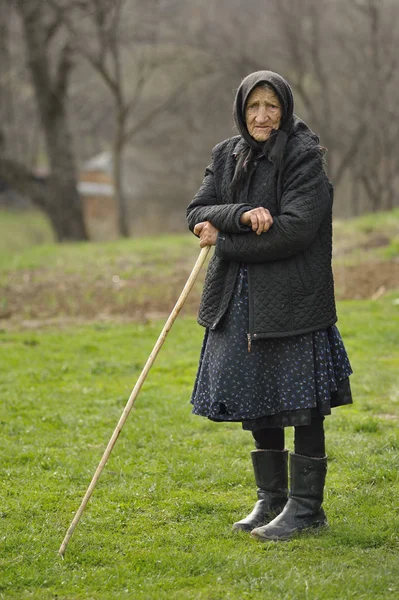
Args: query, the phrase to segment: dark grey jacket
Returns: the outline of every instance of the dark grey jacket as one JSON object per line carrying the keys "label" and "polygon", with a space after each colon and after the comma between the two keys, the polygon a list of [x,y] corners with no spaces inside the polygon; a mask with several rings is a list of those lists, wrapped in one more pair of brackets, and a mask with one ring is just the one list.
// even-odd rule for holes
{"label": "dark grey jacket", "polygon": [[[290,336],[325,328],[337,322],[331,264],[332,246],[332,212],[333,190],[324,170],[322,154],[314,136],[299,122],[289,137],[284,155],[281,198],[277,198],[276,168],[264,155],[252,163],[245,187],[238,200],[231,195],[230,186],[236,163],[235,156],[243,142],[239,135],[217,145],[212,152],[212,163],[207,167],[202,185],[187,210],[187,218],[190,230],[199,222],[208,220],[220,231],[215,251],[208,268],[199,313],[198,321],[201,325],[215,329],[228,308],[240,263],[248,264],[249,298],[249,334],[251,339]],[[244,212],[260,205],[270,210],[274,221],[272,227],[260,236],[240,224],[240,216]]]}

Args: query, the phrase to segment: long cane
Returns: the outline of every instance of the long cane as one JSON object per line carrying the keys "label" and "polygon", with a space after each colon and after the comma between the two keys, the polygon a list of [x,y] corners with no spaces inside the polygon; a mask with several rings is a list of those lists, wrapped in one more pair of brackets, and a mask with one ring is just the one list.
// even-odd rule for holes
{"label": "long cane", "polygon": [[89,486],[65,536],[58,553],[63,557],[70,539],[92,494],[96,484],[118,438],[150,369],[154,362],[165,340],[189,293],[192,288],[200,270],[204,263],[210,249],[210,245],[202,249],[190,275],[155,345],[130,396],[117,425]]}

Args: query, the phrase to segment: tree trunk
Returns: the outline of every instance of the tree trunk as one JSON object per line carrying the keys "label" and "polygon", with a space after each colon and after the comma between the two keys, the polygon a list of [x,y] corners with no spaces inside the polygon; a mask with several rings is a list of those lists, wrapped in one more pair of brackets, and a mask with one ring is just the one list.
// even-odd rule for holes
{"label": "tree trunk", "polygon": [[58,242],[86,240],[88,236],[85,227],[82,202],[77,190],[76,179],[76,172],[73,155],[71,150],[72,144],[64,112],[64,108],[61,104],[55,115],[43,115],[43,120],[45,132],[46,145],[48,153],[51,173],[48,182],[48,195],[50,200],[46,211],[54,229]]}
{"label": "tree trunk", "polygon": [[66,109],[67,99],[68,77],[72,66],[69,46],[65,45],[59,53],[55,69],[50,69],[49,56],[55,54],[50,52],[49,43],[51,38],[44,19],[44,11],[49,9],[39,0],[19,0],[17,6],[22,19],[28,58],[28,67],[30,71],[40,117],[44,131],[47,153],[50,166],[50,174],[48,182],[48,202],[42,207],[49,218],[58,241],[87,240],[87,235],[84,219],[82,202],[77,190],[76,171]]}
{"label": "tree trunk", "polygon": [[122,166],[124,144],[122,140],[123,134],[123,128],[121,131],[117,125],[117,130],[115,137],[113,151],[113,173],[114,193],[114,197],[118,210],[118,226],[119,234],[123,237],[129,237],[130,233],[128,209],[123,187]]}
{"label": "tree trunk", "polygon": [[361,183],[359,178],[356,172],[354,172],[352,178],[352,216],[356,216],[360,215],[360,187]]}

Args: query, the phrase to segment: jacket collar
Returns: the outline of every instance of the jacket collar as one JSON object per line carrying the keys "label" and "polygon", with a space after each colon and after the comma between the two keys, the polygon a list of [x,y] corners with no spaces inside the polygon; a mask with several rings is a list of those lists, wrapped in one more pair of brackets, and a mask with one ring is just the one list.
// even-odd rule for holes
{"label": "jacket collar", "polygon": [[248,145],[245,140],[241,137],[240,137],[232,152],[232,154],[236,159],[242,151],[246,148],[248,148]]}

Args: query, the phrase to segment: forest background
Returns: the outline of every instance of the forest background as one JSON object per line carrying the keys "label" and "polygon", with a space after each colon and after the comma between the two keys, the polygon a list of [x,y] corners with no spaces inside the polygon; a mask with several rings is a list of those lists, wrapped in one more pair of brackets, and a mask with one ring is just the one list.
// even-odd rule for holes
{"label": "forest background", "polygon": [[297,114],[320,136],[321,144],[328,148],[328,173],[336,187],[335,216],[346,217],[399,206],[399,122],[395,111],[399,101],[398,40],[399,1],[395,0],[245,0],[91,0],[0,0],[0,178],[2,190],[16,190],[18,199],[27,198],[47,216],[57,241],[86,239],[88,235],[77,187],[78,172],[87,160],[107,150],[112,155],[112,174],[120,235],[185,230],[185,208],[199,185],[213,145],[233,134],[232,105],[235,89],[245,75],[257,69],[273,69],[287,78],[294,90]]}

